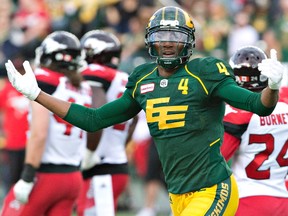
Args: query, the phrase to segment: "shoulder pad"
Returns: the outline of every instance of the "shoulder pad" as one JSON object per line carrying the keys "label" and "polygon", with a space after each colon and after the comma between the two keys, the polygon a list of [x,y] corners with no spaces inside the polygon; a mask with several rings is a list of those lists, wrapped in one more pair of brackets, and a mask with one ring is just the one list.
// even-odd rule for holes
{"label": "shoulder pad", "polygon": [[201,79],[208,80],[221,80],[225,78],[226,77],[232,77],[234,80],[234,74],[232,69],[229,64],[225,61],[217,58],[211,57],[203,57],[205,58],[200,58],[194,59],[187,63],[187,66],[188,70],[195,74],[195,75],[200,77]]}
{"label": "shoulder pad", "polygon": [[46,69],[41,68],[37,68],[35,71],[35,76],[37,81],[40,82],[45,83],[49,85],[57,86],[59,83],[59,79],[64,76],[64,74],[53,71]]}
{"label": "shoulder pad", "polygon": [[90,64],[86,69],[81,72],[81,73],[85,79],[91,81],[95,81],[99,82],[99,80],[103,80],[103,81],[111,83],[115,76],[117,72],[117,70],[110,68],[109,67],[96,64]]}
{"label": "shoulder pad", "polygon": [[140,80],[144,78],[155,71],[155,69],[157,66],[157,64],[155,63],[145,63],[135,68],[133,72],[130,74],[126,88],[132,87],[134,87],[136,83]]}
{"label": "shoulder pad", "polygon": [[37,68],[34,72],[35,72],[35,76],[38,83],[38,86],[44,91],[49,94],[53,94],[53,93],[56,89],[60,81],[60,78],[64,76],[64,74],[56,72],[46,69],[41,68]]}

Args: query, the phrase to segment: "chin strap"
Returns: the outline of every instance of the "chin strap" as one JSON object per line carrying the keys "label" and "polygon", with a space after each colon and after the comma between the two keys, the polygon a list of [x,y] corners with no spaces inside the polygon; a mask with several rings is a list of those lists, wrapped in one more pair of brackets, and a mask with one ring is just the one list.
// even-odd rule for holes
{"label": "chin strap", "polygon": [[184,62],[182,58],[157,58],[157,61],[156,59],[157,64],[161,66],[166,69],[173,69],[178,67],[183,64],[187,62],[187,61],[186,59]]}

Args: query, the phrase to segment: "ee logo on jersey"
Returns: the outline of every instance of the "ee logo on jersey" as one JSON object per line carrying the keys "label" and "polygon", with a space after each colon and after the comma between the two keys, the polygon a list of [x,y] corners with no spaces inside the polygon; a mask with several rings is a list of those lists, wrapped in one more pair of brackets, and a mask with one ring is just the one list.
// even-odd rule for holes
{"label": "ee logo on jersey", "polygon": [[[185,126],[185,113],[188,109],[188,105],[167,106],[167,102],[168,104],[170,100],[170,97],[165,97],[163,98],[151,99],[147,100],[146,109],[146,114],[147,122],[149,123],[153,123],[158,122],[159,131],[160,130],[169,129],[173,128],[177,128]],[[171,113],[175,113],[176,114],[171,114]],[[162,103],[162,106],[158,106],[161,105]]]}

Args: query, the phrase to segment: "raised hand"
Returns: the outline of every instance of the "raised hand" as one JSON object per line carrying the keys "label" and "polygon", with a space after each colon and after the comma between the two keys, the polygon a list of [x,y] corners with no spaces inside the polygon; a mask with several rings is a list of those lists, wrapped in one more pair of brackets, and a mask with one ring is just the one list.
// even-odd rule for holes
{"label": "raised hand", "polygon": [[41,90],[38,86],[35,76],[29,62],[28,61],[24,61],[23,66],[25,71],[25,75],[21,75],[10,60],[8,60],[8,61],[5,65],[7,72],[9,80],[14,88],[21,93],[31,100],[35,100],[38,96]]}
{"label": "raised hand", "polygon": [[275,49],[271,49],[270,52],[270,58],[269,58],[262,60],[262,62],[258,64],[258,68],[261,72],[261,74],[266,76],[267,78],[268,76],[268,84],[269,88],[273,90],[277,90],[281,87],[281,83],[284,71],[285,71],[285,67],[277,60],[277,53]]}

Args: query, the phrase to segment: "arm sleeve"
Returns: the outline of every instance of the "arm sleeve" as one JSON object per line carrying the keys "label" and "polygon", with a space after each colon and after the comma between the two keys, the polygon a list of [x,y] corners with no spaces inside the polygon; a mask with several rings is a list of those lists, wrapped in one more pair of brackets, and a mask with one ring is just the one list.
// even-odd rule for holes
{"label": "arm sleeve", "polygon": [[118,99],[102,106],[98,108],[88,108],[80,105],[72,104],[67,114],[64,118],[66,121],[80,128],[89,132],[94,132],[103,128],[104,128],[127,121],[136,115],[141,111],[141,108],[137,102],[132,98],[130,94],[125,91],[123,95]]}
{"label": "arm sleeve", "polygon": [[226,82],[225,85],[222,85],[218,87],[216,91],[216,95],[232,106],[241,109],[249,111],[257,114],[260,116],[265,116],[270,115],[273,111],[275,107],[268,108],[263,105],[261,101],[261,93],[259,93],[253,92],[243,88],[236,85],[232,82]]}

